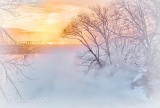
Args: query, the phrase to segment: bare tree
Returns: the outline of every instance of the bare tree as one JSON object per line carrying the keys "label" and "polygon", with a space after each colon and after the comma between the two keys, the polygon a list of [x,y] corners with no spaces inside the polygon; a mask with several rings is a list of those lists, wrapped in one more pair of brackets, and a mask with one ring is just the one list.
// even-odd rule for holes
{"label": "bare tree", "polygon": [[[6,95],[6,91],[8,87],[13,87],[17,95],[21,98],[22,98],[21,94],[18,88],[17,87],[16,82],[21,82],[24,78],[31,79],[25,75],[22,70],[22,67],[27,66],[29,66],[29,64],[24,64],[24,62],[22,60],[22,56],[20,56],[9,54],[0,54],[0,90],[2,94],[3,94],[5,98],[9,98]],[[19,4],[19,1],[17,0],[0,0],[0,12],[1,16],[2,16],[0,20],[3,20],[3,15],[4,17],[4,18],[9,17],[13,17],[15,14],[15,10]],[[1,51],[4,50],[9,50],[5,48],[3,44],[10,44],[7,42],[13,42],[11,43],[16,44],[16,42],[10,35],[5,28],[3,28],[0,24],[0,47]]]}
{"label": "bare tree", "polygon": [[63,33],[63,37],[71,39],[75,39],[79,41],[84,45],[87,50],[85,53],[80,56],[80,59],[84,61],[82,63],[81,65],[87,66],[89,70],[95,67],[101,68],[105,66],[103,65],[110,65],[112,64],[111,49],[110,42],[114,36],[115,38],[113,30],[114,32],[116,29],[117,22],[118,18],[118,11],[114,9],[115,8],[111,6],[105,7],[95,6],[97,7],[90,7],[90,13],[81,13],[69,23],[69,25],[64,29]]}

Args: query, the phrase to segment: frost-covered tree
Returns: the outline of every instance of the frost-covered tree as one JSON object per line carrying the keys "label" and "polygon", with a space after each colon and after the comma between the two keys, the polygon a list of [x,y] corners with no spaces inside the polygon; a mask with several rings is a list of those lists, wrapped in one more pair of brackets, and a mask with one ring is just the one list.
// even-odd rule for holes
{"label": "frost-covered tree", "polygon": [[[120,66],[127,64],[127,68],[134,67],[134,75],[133,80],[132,87],[143,87],[148,97],[151,93],[154,87],[160,84],[159,70],[158,66],[159,64],[159,43],[160,37],[159,30],[160,14],[159,10],[160,8],[160,4],[159,0],[115,0],[111,2],[106,6],[98,6],[89,8],[89,12],[82,12],[69,23],[66,27],[63,32],[63,37],[71,39],[75,39],[81,42],[87,50],[85,53],[80,56],[80,60],[82,65],[88,67],[88,71],[97,67],[102,68],[107,66],[111,66],[115,67]],[[137,78],[140,74],[142,77]]]}
{"label": "frost-covered tree", "polygon": [[131,28],[132,33],[128,34],[132,37],[134,37],[137,39],[133,40],[137,42],[137,43],[135,47],[137,48],[131,51],[135,53],[131,53],[134,57],[135,55],[134,59],[138,60],[139,62],[138,66],[139,70],[136,75],[141,74],[142,74],[142,77],[141,77],[132,83],[133,86],[140,86],[144,88],[146,92],[147,95],[149,96],[153,90],[152,88],[156,88],[153,86],[158,86],[160,83],[159,77],[156,76],[159,76],[159,71],[158,67],[159,63],[159,39],[160,41],[159,34],[159,24],[160,19],[159,16],[160,12],[158,11],[159,9],[159,4],[160,2],[156,0],[133,0],[135,1],[127,0],[122,0],[116,3],[118,3],[118,6],[123,14],[123,22],[132,27]]}

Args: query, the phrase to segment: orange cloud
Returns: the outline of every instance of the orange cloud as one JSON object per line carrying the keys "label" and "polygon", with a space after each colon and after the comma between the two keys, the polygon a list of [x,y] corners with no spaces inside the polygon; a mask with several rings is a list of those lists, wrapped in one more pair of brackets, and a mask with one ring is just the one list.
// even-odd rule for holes
{"label": "orange cloud", "polygon": [[[16,10],[19,11],[19,15],[14,19],[16,20],[9,21],[5,24],[7,25],[9,25],[5,27],[10,28],[14,28],[16,29],[12,29],[11,32],[17,40],[33,40],[37,41],[42,40],[46,41],[50,40],[55,41],[63,41],[60,37],[61,32],[62,30],[65,26],[71,19],[73,17],[77,15],[81,9],[85,9],[87,7],[84,7],[92,4],[97,3],[98,0],[89,1],[85,0],[77,0],[79,1],[71,0],[45,0],[43,3],[43,0],[42,0],[42,3],[40,3],[36,6],[31,5],[33,4],[24,3]],[[100,0],[103,1],[105,0]]]}

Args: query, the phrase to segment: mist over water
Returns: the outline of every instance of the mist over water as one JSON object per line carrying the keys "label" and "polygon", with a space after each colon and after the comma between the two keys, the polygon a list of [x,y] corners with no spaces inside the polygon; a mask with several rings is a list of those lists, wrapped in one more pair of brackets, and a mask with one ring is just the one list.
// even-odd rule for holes
{"label": "mist over water", "polygon": [[72,46],[62,47],[62,46],[58,48],[53,48],[49,53],[45,54],[29,55],[26,60],[33,63],[30,68],[25,68],[23,71],[26,75],[36,80],[23,80],[25,81],[17,84],[19,89],[24,99],[23,101],[16,99],[9,100],[9,102],[4,101],[0,102],[0,106],[7,106],[4,108],[22,108],[20,107],[26,108],[30,107],[31,108],[54,108],[52,107],[59,108],[100,108],[98,107],[105,108],[143,108],[141,107],[148,108],[158,108],[159,106],[158,100],[151,100],[147,99],[141,88],[131,89],[130,86],[130,79],[131,75],[126,71],[121,72],[117,72],[113,77],[108,77],[105,72],[109,70],[106,68],[97,75],[93,72],[86,75],[82,72],[79,69],[76,65],[76,56],[78,52],[79,52],[81,48],[76,46]]}

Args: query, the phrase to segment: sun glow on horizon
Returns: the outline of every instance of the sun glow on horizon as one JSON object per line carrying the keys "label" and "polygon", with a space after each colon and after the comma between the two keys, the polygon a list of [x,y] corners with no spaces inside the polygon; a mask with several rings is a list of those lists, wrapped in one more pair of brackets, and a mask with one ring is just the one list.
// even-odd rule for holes
{"label": "sun glow on horizon", "polygon": [[[52,41],[58,43],[67,43],[69,42],[67,39],[67,41],[61,38],[60,36],[64,27],[65,27],[68,22],[82,10],[86,10],[86,8],[90,5],[92,5],[91,2],[83,0],[82,1],[64,0],[58,0],[60,1],[54,0],[38,0],[30,1],[32,0],[27,0],[21,4],[17,9],[16,11],[18,15],[16,15],[16,17],[9,19],[2,24],[4,28],[9,28],[10,33],[13,37],[15,40],[22,41]],[[99,3],[99,0],[93,0],[93,4]],[[105,0],[102,0],[103,4]],[[72,43],[77,43],[75,42],[71,42]]]}
{"label": "sun glow on horizon", "polygon": [[18,16],[13,20],[4,25],[7,26],[4,28],[9,28],[9,32],[13,37],[15,40],[22,41],[52,41],[56,43],[68,43],[67,41],[63,40],[60,36],[62,31],[65,26],[73,16],[77,15],[77,14],[79,11],[80,10],[78,6],[76,6],[65,4],[60,4],[58,5],[51,3],[46,2],[46,3],[39,6],[36,6],[34,7],[28,4],[24,4],[18,8],[18,10],[21,14]]}

